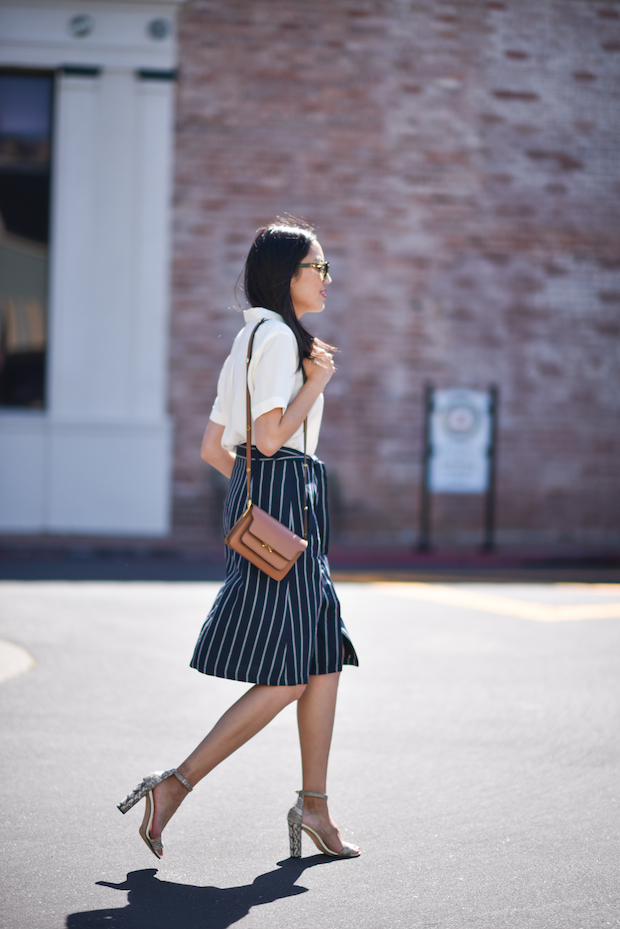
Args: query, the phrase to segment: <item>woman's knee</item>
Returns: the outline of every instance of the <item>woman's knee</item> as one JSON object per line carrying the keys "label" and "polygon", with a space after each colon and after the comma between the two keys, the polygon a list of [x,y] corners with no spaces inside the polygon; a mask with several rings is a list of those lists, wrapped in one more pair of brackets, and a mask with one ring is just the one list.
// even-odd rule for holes
{"label": "woman's knee", "polygon": [[284,708],[287,705],[300,699],[306,688],[307,684],[299,684],[297,685],[254,685],[253,690],[262,690],[270,694],[276,702],[280,704],[280,708]]}
{"label": "woman's knee", "polygon": [[305,691],[307,684],[299,684],[297,685],[292,685],[289,687],[290,693],[290,702],[298,701],[302,696]]}

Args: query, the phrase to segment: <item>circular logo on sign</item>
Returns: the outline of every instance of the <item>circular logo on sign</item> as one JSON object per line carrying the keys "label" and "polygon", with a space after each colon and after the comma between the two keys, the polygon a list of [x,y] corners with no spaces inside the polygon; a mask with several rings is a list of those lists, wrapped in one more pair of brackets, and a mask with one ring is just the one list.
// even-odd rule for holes
{"label": "circular logo on sign", "polygon": [[471,437],[477,429],[479,422],[479,417],[476,411],[471,407],[461,403],[454,406],[446,412],[444,421],[446,429],[457,439],[467,439]]}

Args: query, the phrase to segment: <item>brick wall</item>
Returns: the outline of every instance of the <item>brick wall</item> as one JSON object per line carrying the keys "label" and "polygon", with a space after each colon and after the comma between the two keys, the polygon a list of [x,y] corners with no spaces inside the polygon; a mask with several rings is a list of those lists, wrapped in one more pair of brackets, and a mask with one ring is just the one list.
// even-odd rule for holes
{"label": "brick wall", "polygon": [[[325,423],[318,452],[330,469],[338,530],[342,542],[410,543],[418,516],[423,385],[485,387],[492,381],[501,388],[497,498],[498,538],[503,545],[560,544],[607,546],[620,541],[619,433],[620,269],[619,198],[620,3],[591,0],[461,0],[457,3],[393,0],[190,0],[180,24],[181,64],[177,106],[173,316],[171,337],[170,404],[176,425],[175,532],[217,539],[223,485],[197,454],[222,361],[241,322],[232,292],[256,226],[285,211],[313,221],[334,272],[325,313],[311,322],[316,332],[341,348],[338,372],[327,387]],[[451,496],[434,500],[434,529],[441,543],[471,542],[479,537],[481,499]]]}

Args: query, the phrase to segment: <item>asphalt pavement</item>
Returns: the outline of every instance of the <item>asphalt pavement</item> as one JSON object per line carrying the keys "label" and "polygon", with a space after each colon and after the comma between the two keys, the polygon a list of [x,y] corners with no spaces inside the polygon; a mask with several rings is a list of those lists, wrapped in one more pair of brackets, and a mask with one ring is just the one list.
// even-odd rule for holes
{"label": "asphalt pavement", "polygon": [[80,929],[109,926],[125,929],[223,929],[227,927],[297,929],[603,929],[620,926],[620,819],[620,584],[338,583],[344,615],[362,666],[343,670],[329,777],[330,807],[346,838],[363,846],[359,860],[329,860],[305,840],[301,861],[288,859],[286,813],[301,785],[294,707],[289,707],[272,724],[204,780],[187,799],[164,833],[165,858],[158,862],[138,836],[143,804],[122,816],[115,806],[148,772],[177,765],[248,685],[204,677],[188,667],[194,641],[219,584],[206,582],[3,581],[0,588],[0,668],[2,807],[0,926],[10,929]]}

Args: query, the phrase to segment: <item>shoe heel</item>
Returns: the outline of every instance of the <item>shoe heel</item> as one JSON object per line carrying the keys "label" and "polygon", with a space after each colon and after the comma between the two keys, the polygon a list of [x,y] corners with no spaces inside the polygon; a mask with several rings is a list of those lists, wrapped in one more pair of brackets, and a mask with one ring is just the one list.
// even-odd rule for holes
{"label": "shoe heel", "polygon": [[149,792],[146,790],[142,791],[141,786],[136,789],[125,798],[125,800],[118,804],[117,807],[124,815],[127,812],[143,798]]}
{"label": "shoe heel", "polygon": [[302,831],[300,824],[291,822],[288,822],[289,835],[290,855],[291,858],[301,858],[301,843],[302,839],[301,835]]}

